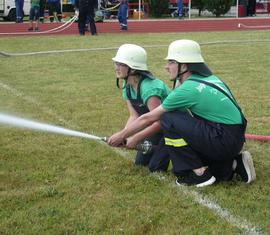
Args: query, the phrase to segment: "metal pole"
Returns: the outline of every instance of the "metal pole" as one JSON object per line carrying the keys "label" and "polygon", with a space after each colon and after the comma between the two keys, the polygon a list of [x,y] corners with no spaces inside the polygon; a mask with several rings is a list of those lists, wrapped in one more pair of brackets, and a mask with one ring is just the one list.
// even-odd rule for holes
{"label": "metal pole", "polygon": [[191,0],[189,0],[189,20],[191,17]]}
{"label": "metal pole", "polygon": [[237,0],[236,3],[236,18],[240,17],[239,16],[238,14],[239,0]]}
{"label": "metal pole", "polygon": [[139,13],[139,20],[141,20],[141,0],[139,0],[139,9],[138,7]]}

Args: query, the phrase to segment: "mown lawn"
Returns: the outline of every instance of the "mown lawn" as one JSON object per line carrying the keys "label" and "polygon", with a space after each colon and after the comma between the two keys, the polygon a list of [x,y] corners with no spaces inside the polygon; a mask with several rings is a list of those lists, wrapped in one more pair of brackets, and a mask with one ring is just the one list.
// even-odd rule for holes
{"label": "mown lawn", "polygon": [[[0,219],[0,234],[266,234],[270,233],[270,179],[269,143],[247,141],[245,147],[253,155],[258,179],[253,184],[249,185],[236,181],[199,189],[192,187],[174,187],[174,175],[169,172],[165,174],[150,174],[146,169],[133,166],[133,151],[118,150],[96,142],[78,138],[38,132],[0,125],[0,198],[1,202]],[[121,98],[121,91],[116,88],[112,60],[117,48],[124,43],[134,43],[144,46],[148,52],[149,66],[152,72],[171,86],[164,68],[167,47],[171,41],[178,39],[193,39],[202,44],[202,49],[208,64],[231,88],[248,120],[248,133],[253,134],[270,135],[270,56],[270,31],[245,31],[243,32],[208,33],[158,34],[106,34],[95,37],[66,36],[60,37],[20,37],[0,38],[0,51],[15,53],[76,49],[112,48],[105,50],[94,50],[82,52],[54,53],[25,56],[0,57],[0,112],[56,125],[101,136],[109,136],[123,126],[128,116],[125,104]],[[214,44],[205,44],[214,41],[221,42]],[[212,205],[220,205],[218,209]],[[200,199],[208,200],[209,204]]]}

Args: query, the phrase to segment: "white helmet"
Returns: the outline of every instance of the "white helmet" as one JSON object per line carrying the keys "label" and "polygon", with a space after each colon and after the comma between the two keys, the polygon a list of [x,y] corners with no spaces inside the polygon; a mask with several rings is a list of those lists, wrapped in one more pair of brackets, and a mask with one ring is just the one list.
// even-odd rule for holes
{"label": "white helmet", "polygon": [[167,57],[164,59],[169,60],[174,60],[180,63],[204,63],[204,60],[201,54],[201,50],[199,44],[196,42],[192,40],[176,40],[169,45]]}
{"label": "white helmet", "polygon": [[120,46],[115,57],[112,58],[113,61],[116,62],[125,64],[131,68],[132,69],[146,71],[148,71],[147,64],[147,54],[145,50],[141,47],[137,45],[133,44],[124,44]]}

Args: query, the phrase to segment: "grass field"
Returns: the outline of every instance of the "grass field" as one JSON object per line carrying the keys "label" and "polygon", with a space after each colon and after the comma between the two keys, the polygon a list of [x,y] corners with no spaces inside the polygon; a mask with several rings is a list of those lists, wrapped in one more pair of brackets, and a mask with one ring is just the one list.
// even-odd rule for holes
{"label": "grass field", "polygon": [[[169,172],[165,174],[150,174],[146,169],[133,166],[134,152],[114,149],[100,143],[78,138],[31,131],[0,125],[0,198],[1,202],[0,219],[0,234],[138,234],[270,234],[270,170],[270,143],[247,141],[245,148],[249,150],[253,156],[258,179],[250,185],[234,181],[200,189],[193,187],[174,187],[174,176]],[[5,57],[0,55],[0,112],[56,125],[101,136],[108,136],[121,128],[129,116],[119,90],[115,87],[115,77],[111,58],[115,55],[117,47],[124,43],[134,43],[144,46],[148,53],[150,71],[170,85],[164,68],[167,46],[172,41],[178,39],[192,39],[202,43],[202,49],[208,64],[231,88],[238,100],[248,120],[247,133],[253,134],[270,135],[270,31],[247,31],[243,32],[171,34],[106,34],[95,37],[66,36],[60,37],[20,37],[0,38],[0,51],[14,53],[93,48],[111,48],[113,49],[79,52],[57,53]],[[216,41],[221,43],[205,45],[203,43]],[[244,40],[249,42],[240,43]]]}

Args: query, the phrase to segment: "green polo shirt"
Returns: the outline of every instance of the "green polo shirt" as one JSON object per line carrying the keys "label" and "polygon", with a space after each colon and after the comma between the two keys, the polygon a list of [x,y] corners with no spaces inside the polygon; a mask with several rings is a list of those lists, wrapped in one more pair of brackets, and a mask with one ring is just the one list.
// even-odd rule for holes
{"label": "green polo shirt", "polygon": [[[144,104],[147,104],[147,102],[149,98],[154,96],[157,97],[163,102],[164,100],[168,95],[170,91],[170,90],[164,82],[158,79],[151,79],[147,77],[142,81],[140,88],[140,93]],[[131,86],[131,96],[134,100],[135,99],[137,98],[137,91],[135,91]],[[126,94],[126,88],[124,83],[124,87],[122,91],[122,95],[124,99],[124,100],[128,100],[128,98]]]}
{"label": "green polo shirt", "polygon": [[161,106],[168,111],[180,110],[178,111],[187,111],[188,109],[193,113],[203,118],[213,122],[227,124],[242,124],[242,120],[241,115],[239,111],[235,105],[221,92],[210,86],[194,81],[188,80],[191,78],[202,79],[208,82],[213,83],[223,89],[228,94],[230,94],[223,82],[216,76],[212,75],[208,77],[204,77],[197,75],[193,74],[180,86],[173,90],[164,101]]}
{"label": "green polo shirt", "polygon": [[39,7],[40,5],[40,0],[31,0],[31,7]]}

